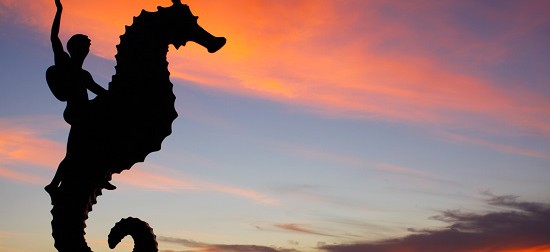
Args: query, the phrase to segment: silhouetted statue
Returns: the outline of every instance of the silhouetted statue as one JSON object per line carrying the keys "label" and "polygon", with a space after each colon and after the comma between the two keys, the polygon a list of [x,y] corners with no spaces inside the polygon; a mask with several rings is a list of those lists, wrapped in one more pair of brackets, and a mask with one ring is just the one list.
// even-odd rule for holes
{"label": "silhouetted statue", "polygon": [[[64,50],[58,35],[59,33],[62,10],[62,5],[60,0],[55,0],[57,10],[52,27],[51,34],[51,41],[54,54],[54,59],[55,65],[47,69],[46,76],[48,84],[53,93],[59,100],[67,102],[67,106],[64,112],[64,118],[67,123],[71,124],[71,130],[68,141],[67,154],[65,158],[60,164],[56,173],[50,184],[44,188],[50,193],[54,194],[65,175],[77,160],[85,157],[89,151],[82,143],[88,142],[82,138],[89,137],[87,128],[92,124],[93,119],[89,110],[89,103],[87,89],[98,95],[104,95],[107,91],[94,81],[90,73],[82,69],[83,63],[89,52],[90,44],[90,40],[86,35],[76,34],[69,39],[67,45],[68,55]],[[104,188],[112,190],[116,188],[106,180],[102,180]]]}
{"label": "silhouetted statue", "polygon": [[[197,24],[197,17],[192,14],[188,6],[183,4],[178,0],[173,0],[173,5],[167,8],[159,7],[157,12],[142,11],[139,16],[135,17],[132,25],[126,27],[126,33],[120,37],[121,42],[117,47],[117,62],[116,71],[107,91],[96,83],[88,72],[82,69],[82,64],[89,51],[90,41],[85,35],[74,35],[67,44],[68,55],[64,50],[58,36],[62,9],[61,0],[55,0],[57,11],[52,27],[51,37],[55,60],[55,65],[49,68],[46,73],[47,82],[55,97],[62,101],[68,101],[63,117],[71,126],[67,146],[67,153],[51,183],[45,189],[50,194],[52,202],[52,230],[57,250],[63,252],[78,252],[91,251],[87,245],[84,236],[85,222],[102,189],[116,189],[110,182],[113,173],[118,173],[131,168],[136,162],[142,162],[149,153],[160,150],[162,141],[171,133],[171,124],[177,116],[174,105],[175,99],[169,77],[166,58],[169,43],[178,48],[190,41],[198,43],[214,53],[226,44],[225,38],[212,36]],[[149,224],[132,217],[121,220],[109,233],[109,246],[113,249],[124,236],[130,235],[134,238],[135,246],[134,251],[157,251],[157,244]],[[97,95],[94,99],[88,100],[88,89]]]}

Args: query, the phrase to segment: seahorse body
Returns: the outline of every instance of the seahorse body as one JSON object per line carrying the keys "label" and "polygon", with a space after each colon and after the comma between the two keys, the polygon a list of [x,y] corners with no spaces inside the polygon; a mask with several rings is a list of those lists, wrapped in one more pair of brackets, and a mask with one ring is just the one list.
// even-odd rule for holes
{"label": "seahorse body", "polygon": [[[168,63],[166,59],[169,43],[178,48],[190,40],[207,48],[209,52],[215,52],[225,44],[225,38],[212,36],[197,24],[197,17],[193,16],[188,6],[174,0],[172,6],[165,8],[159,6],[157,12],[142,11],[134,20],[132,26],[127,26],[125,34],[121,36],[115,57],[117,61],[116,72],[111,81],[107,94],[90,101],[92,118],[86,128],[72,129],[70,134],[75,134],[74,141],[79,145],[82,153],[71,154],[70,171],[65,177],[58,191],[50,195],[52,199],[52,234],[57,250],[61,252],[91,252],[84,237],[87,217],[102,190],[101,180],[111,180],[111,175],[131,168],[136,162],[142,162],[149,153],[160,150],[162,141],[171,133],[171,125],[177,114],[174,106],[175,98],[169,78]],[[133,251],[157,251],[153,232],[147,224],[134,218],[121,220],[113,230],[113,237],[125,233],[133,236],[136,247]],[[147,248],[142,249],[140,244],[147,244]],[[132,230],[141,226],[143,230]],[[124,227],[132,228],[123,232]],[[68,146],[68,158],[71,147]],[[86,136],[79,138],[75,135]]]}

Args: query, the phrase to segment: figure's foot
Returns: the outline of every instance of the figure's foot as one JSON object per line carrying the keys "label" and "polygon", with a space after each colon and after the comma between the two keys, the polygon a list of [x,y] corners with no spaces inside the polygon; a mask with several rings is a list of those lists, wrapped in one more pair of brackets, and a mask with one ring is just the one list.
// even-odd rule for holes
{"label": "figure's foot", "polygon": [[102,187],[107,190],[115,190],[116,188],[116,186],[112,185],[110,182],[106,181],[102,184]]}
{"label": "figure's foot", "polygon": [[54,205],[54,204],[57,200],[58,199],[59,187],[55,186],[57,185],[50,184],[44,187],[44,188],[48,193],[50,196],[51,200],[51,204]]}

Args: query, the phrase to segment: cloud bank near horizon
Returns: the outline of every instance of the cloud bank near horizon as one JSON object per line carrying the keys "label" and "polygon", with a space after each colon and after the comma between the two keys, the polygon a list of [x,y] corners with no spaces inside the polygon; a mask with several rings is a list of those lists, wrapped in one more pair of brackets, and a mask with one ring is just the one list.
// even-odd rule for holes
{"label": "cloud bank near horizon", "polygon": [[550,251],[550,204],[544,203],[519,201],[517,196],[508,195],[498,196],[487,194],[491,197],[485,201],[491,206],[500,209],[482,213],[477,213],[458,210],[452,210],[442,211],[440,215],[431,218],[448,224],[446,228],[434,230],[428,229],[409,229],[414,233],[405,237],[373,242],[360,242],[352,244],[345,244],[324,246],[320,248],[329,252],[390,252],[399,251],[418,252],[433,251],[466,252],[476,251],[480,252],[515,251]]}
{"label": "cloud bank near horizon", "polygon": [[[238,245],[216,244],[211,244],[199,242],[187,239],[176,238],[170,237],[161,237],[157,237],[160,242],[164,242],[176,244],[181,245],[192,250],[186,250],[184,251],[218,252],[222,251],[227,252],[300,252],[294,249],[278,248],[271,247],[267,246],[251,245]],[[163,250],[160,252],[178,252],[171,250]]]}
{"label": "cloud bank near horizon", "polygon": [[[491,210],[484,212],[475,212],[460,210],[446,210],[430,218],[447,223],[447,227],[439,229],[409,228],[413,234],[404,237],[375,241],[345,244],[321,245],[316,248],[279,248],[266,246],[248,245],[209,244],[186,239],[170,237],[159,237],[159,241],[181,245],[187,249],[183,251],[197,252],[202,251],[261,252],[284,252],[291,251],[300,252],[316,251],[339,252],[395,252],[399,251],[416,252],[437,251],[460,252],[545,252],[550,251],[550,237],[546,234],[550,233],[550,204],[538,202],[528,202],[518,200],[518,196],[508,195],[497,196],[485,191],[486,202]],[[327,236],[312,229],[305,229],[294,224],[273,224],[287,232],[299,232],[322,236]],[[321,240],[318,244],[328,244]]]}

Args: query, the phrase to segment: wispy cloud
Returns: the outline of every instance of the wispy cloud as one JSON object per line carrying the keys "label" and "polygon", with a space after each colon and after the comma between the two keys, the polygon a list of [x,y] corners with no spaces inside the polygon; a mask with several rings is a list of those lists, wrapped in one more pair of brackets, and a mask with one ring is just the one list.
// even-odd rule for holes
{"label": "wispy cloud", "polygon": [[550,251],[550,237],[546,234],[550,233],[550,204],[518,201],[516,196],[499,196],[489,195],[488,204],[502,209],[498,211],[479,213],[467,212],[456,210],[442,211],[440,215],[431,218],[448,223],[448,228],[436,230],[423,230],[411,229],[415,234],[400,238],[371,242],[323,246],[321,249],[332,252],[353,252],[358,251],[365,252],[374,251],[379,252],[402,251],[418,252],[423,251],[439,251],[460,252],[481,251],[479,252],[514,251]]}
{"label": "wispy cloud", "polygon": [[[545,1],[514,2],[497,9],[473,2],[440,2],[436,4],[399,4],[380,1],[275,1],[203,1],[190,0],[188,3],[200,18],[200,24],[215,34],[229,36],[229,44],[216,55],[205,55],[205,50],[189,44],[184,53],[174,53],[169,57],[172,76],[235,93],[264,98],[299,106],[305,109],[329,115],[423,124],[438,127],[473,128],[486,131],[497,127],[506,131],[520,130],[534,136],[550,137],[550,103],[546,94],[530,90],[530,83],[518,83],[491,75],[492,71],[514,60],[519,50],[517,45],[535,37],[539,28],[549,25],[550,21],[542,10],[549,9]],[[102,0],[91,2],[67,1],[62,30],[64,36],[76,33],[88,33],[93,41],[93,53],[112,60],[119,35],[141,8],[153,10],[157,3],[142,0],[109,2]],[[12,1],[2,0],[3,4],[21,21],[47,31],[54,12],[52,4],[45,1]],[[467,22],[460,22],[460,10],[466,10],[481,25],[493,27],[491,36],[471,28]],[[529,74],[516,69],[517,79]],[[170,5],[165,0],[161,5]]]}
{"label": "wispy cloud", "polygon": [[44,133],[52,130],[51,126],[45,126],[44,120],[48,121],[49,118],[41,117],[35,118],[18,118],[14,119],[10,118],[0,118],[0,164],[6,164],[15,163],[32,165],[54,169],[58,164],[64,154],[64,148],[62,144],[43,137]]}
{"label": "wispy cloud", "polygon": [[[278,248],[265,246],[253,245],[238,245],[216,244],[212,244],[204,243],[186,239],[167,237],[161,237],[163,236],[157,238],[161,242],[165,242],[182,245],[187,248],[185,251],[194,252],[258,252],[297,252],[297,250],[292,249]],[[169,250],[163,250],[163,252],[176,252]]]}
{"label": "wispy cloud", "polygon": [[193,190],[198,189],[194,182],[186,182],[190,179],[181,177],[178,178],[171,176],[162,175],[158,173],[154,173],[141,170],[137,167],[133,167],[130,171],[126,171],[119,175],[115,175],[112,180],[117,183],[123,183],[135,187],[148,190],[161,191],[174,191],[187,190]]}
{"label": "wispy cloud", "polygon": [[55,169],[62,158],[64,154],[64,147],[59,143],[43,136],[47,133],[64,128],[60,125],[52,122],[51,118],[43,116],[35,117],[0,118],[0,177],[21,183],[33,185],[43,185],[48,180],[27,169],[18,169],[22,165],[50,169]]}
{"label": "wispy cloud", "polygon": [[[15,181],[34,185],[45,184],[46,179],[28,170],[18,171],[15,166],[22,165],[29,165],[51,169],[55,169],[65,154],[65,147],[60,143],[44,137],[47,133],[66,128],[63,124],[52,123],[51,118],[41,117],[7,118],[0,118],[0,177]],[[215,183],[182,175],[176,177],[155,173],[146,172],[135,167],[129,172],[125,172],[123,176],[115,176],[115,182],[120,182],[140,188],[149,190],[168,191],[194,190],[201,191],[212,191],[247,199],[263,204],[272,205],[280,204],[278,200],[250,189]]]}
{"label": "wispy cloud", "polygon": [[25,172],[18,171],[6,168],[0,167],[0,177],[13,181],[15,181],[26,184],[35,185],[45,185],[47,181],[45,178],[37,176],[33,174]]}
{"label": "wispy cloud", "polygon": [[304,225],[293,223],[284,223],[282,224],[275,224],[274,226],[281,229],[288,231],[314,235],[327,236],[334,237],[336,236],[314,230]]}
{"label": "wispy cloud", "polygon": [[374,169],[383,172],[419,178],[427,180],[451,182],[438,175],[420,169],[408,167],[401,165],[393,164],[388,162],[374,161],[358,156],[345,153],[338,153],[308,146],[287,144],[276,144],[275,147],[279,149],[302,158],[317,160],[338,164],[342,167],[369,169]]}
{"label": "wispy cloud", "polygon": [[280,204],[280,201],[276,199],[270,197],[251,190],[237,187],[221,185],[217,184],[207,183],[203,183],[203,187],[207,189],[224,193],[249,199],[263,204],[272,205],[276,205]]}
{"label": "wispy cloud", "polygon": [[[547,5],[538,3],[509,6],[505,13],[495,13],[487,6],[446,2],[435,4],[404,5],[372,1],[349,1],[343,4],[330,1],[318,1],[314,4],[306,1],[293,1],[293,8],[284,8],[289,3],[261,1],[247,4],[191,1],[192,6],[205,12],[205,23],[214,29],[228,32],[233,40],[220,55],[229,77],[225,81],[202,79],[201,83],[241,93],[261,96],[293,104],[303,105],[320,112],[343,116],[376,118],[380,119],[486,129],[495,123],[508,127],[520,127],[548,136],[549,122],[536,115],[549,115],[548,102],[545,96],[524,90],[509,92],[499,87],[501,81],[457,67],[457,63],[470,64],[479,58],[484,64],[497,65],[508,60],[514,49],[506,45],[507,40],[530,35],[522,28],[527,21],[531,28],[547,24],[549,20],[540,13],[532,11]],[[483,37],[484,33],[477,33],[457,22],[456,13],[448,10],[470,7],[491,14],[496,17],[483,19],[483,15],[476,16],[480,22],[499,27],[506,25],[506,29],[494,29],[499,33],[491,37]],[[243,24],[241,19],[222,20],[227,9],[233,11],[245,20],[258,20],[253,24]],[[190,62],[175,68],[179,73],[192,68]],[[205,65],[206,75],[221,67]],[[280,29],[282,16],[290,28]],[[247,65],[246,70],[235,71],[235,66]],[[509,20],[501,19],[501,15],[508,15]]]}
{"label": "wispy cloud", "polygon": [[517,147],[512,145],[497,143],[482,139],[467,136],[458,134],[447,134],[447,138],[448,138],[454,141],[461,142],[486,147],[500,152],[517,155],[539,158],[550,159],[550,152],[545,152],[529,149]]}
{"label": "wispy cloud", "polygon": [[404,174],[413,176],[426,177],[426,178],[435,177],[435,175],[421,170],[415,169],[408,167],[398,165],[387,163],[379,163],[375,165],[375,168],[384,171],[393,173]]}
{"label": "wispy cloud", "polygon": [[172,169],[149,163],[147,167],[155,167],[154,169],[163,172],[157,172],[153,173],[142,169],[142,164],[138,164],[129,171],[125,171],[122,175],[116,175],[112,178],[114,183],[123,183],[138,188],[149,190],[174,192],[183,191],[197,191],[195,192],[211,191],[246,199],[262,204],[269,205],[278,205],[280,201],[267,195],[258,192],[253,190],[219,183],[215,183],[183,174]]}
{"label": "wispy cloud", "polygon": [[[550,239],[547,235],[550,231],[550,204],[519,201],[516,196],[507,195],[503,196],[497,196],[485,191],[484,195],[490,197],[485,201],[490,205],[499,209],[488,212],[478,213],[455,210],[446,210],[431,218],[447,223],[448,227],[441,229],[409,229],[413,234],[401,238],[389,239],[371,242],[360,242],[352,244],[328,245],[322,241],[317,249],[322,251],[337,252],[367,252],[371,251],[382,252],[408,251],[413,252],[438,251],[461,252],[510,252],[514,251],[529,252],[543,252],[550,251]],[[159,237],[159,241],[177,244],[187,247],[185,251],[276,252],[287,251],[299,251],[294,249],[287,249],[253,245],[220,245],[204,243],[186,239],[166,237]],[[292,232],[312,235],[331,236],[314,230],[306,226],[293,223],[285,223],[283,224],[275,224],[274,227]]]}

